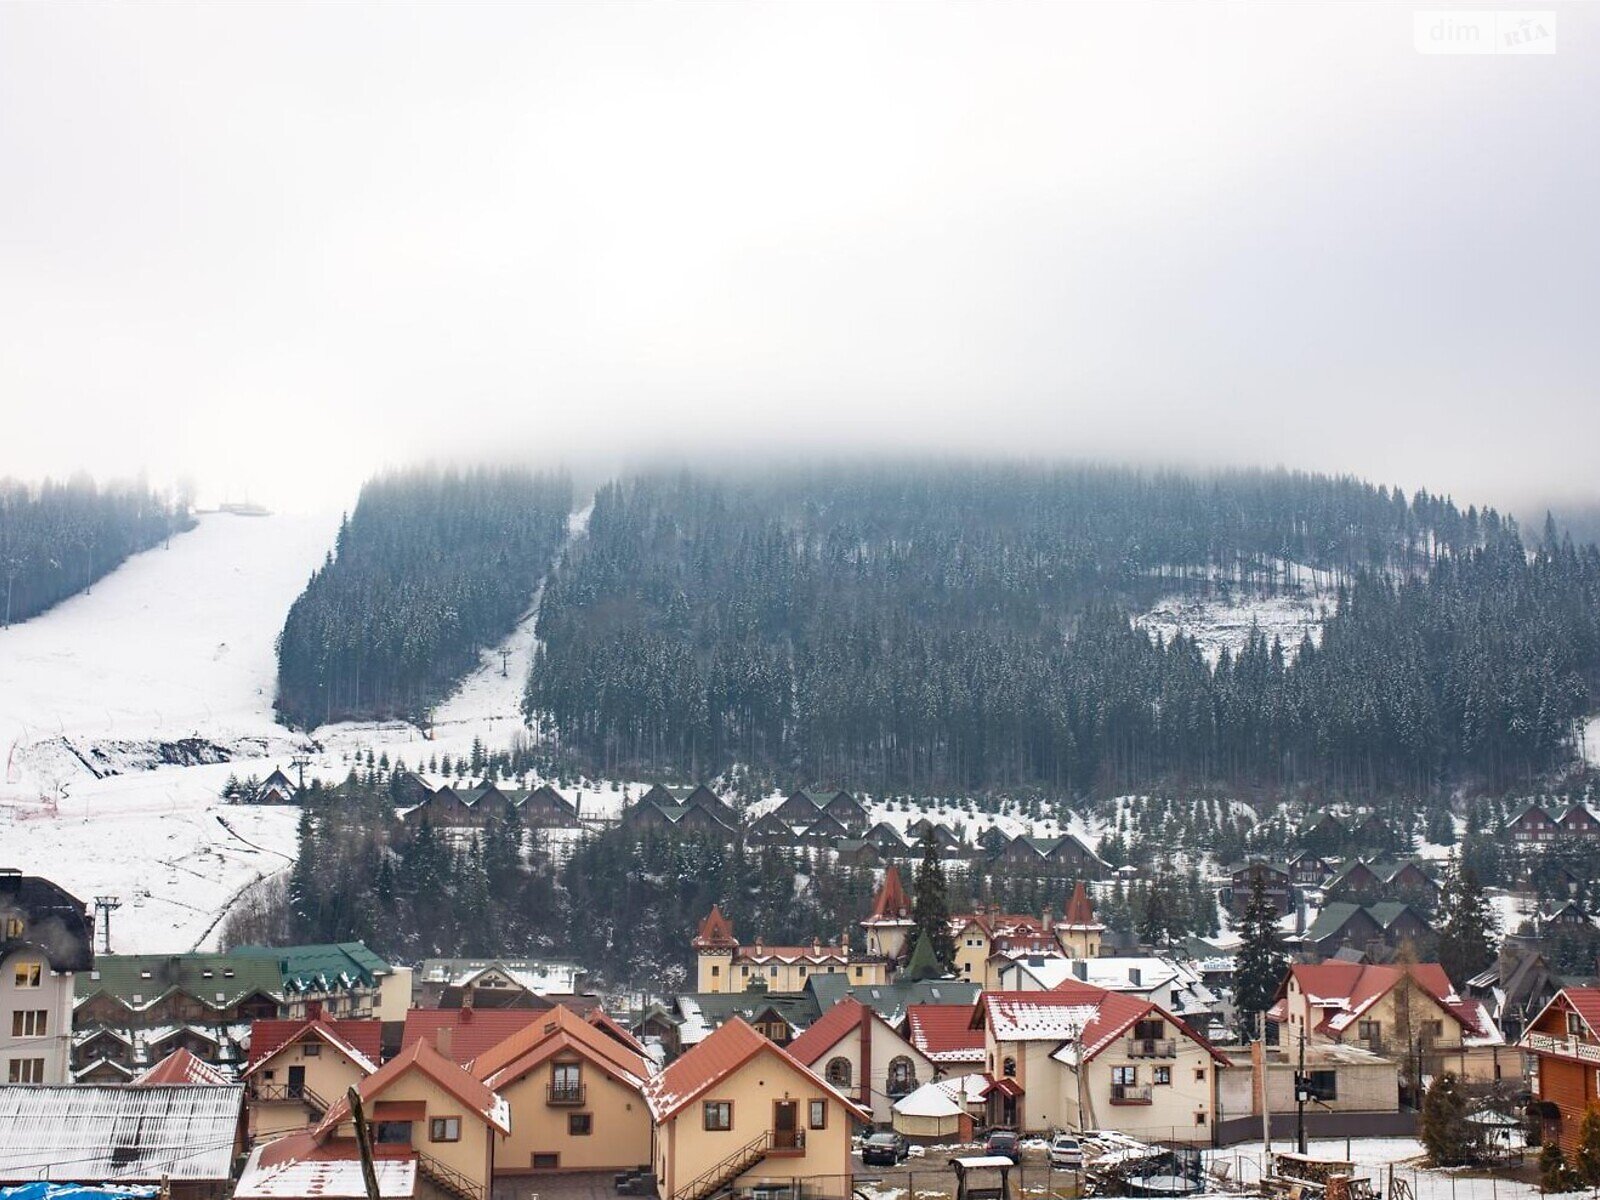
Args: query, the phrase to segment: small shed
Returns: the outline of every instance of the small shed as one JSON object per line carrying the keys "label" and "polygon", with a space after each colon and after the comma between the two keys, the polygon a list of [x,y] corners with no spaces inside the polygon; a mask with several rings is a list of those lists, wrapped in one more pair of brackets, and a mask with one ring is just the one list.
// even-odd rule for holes
{"label": "small shed", "polygon": [[973,1141],[975,1117],[982,1115],[988,1083],[981,1074],[970,1074],[957,1077],[932,1081],[917,1088],[892,1105],[892,1129],[908,1138],[923,1140],[956,1140],[963,1143]]}

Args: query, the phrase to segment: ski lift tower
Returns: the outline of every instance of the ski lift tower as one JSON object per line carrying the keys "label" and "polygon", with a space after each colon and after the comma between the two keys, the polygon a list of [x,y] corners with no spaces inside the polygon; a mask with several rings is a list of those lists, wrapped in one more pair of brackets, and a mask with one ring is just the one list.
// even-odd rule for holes
{"label": "ski lift tower", "polygon": [[110,933],[110,914],[120,907],[121,902],[118,897],[111,895],[103,895],[94,897],[94,906],[102,937],[102,953],[111,954]]}

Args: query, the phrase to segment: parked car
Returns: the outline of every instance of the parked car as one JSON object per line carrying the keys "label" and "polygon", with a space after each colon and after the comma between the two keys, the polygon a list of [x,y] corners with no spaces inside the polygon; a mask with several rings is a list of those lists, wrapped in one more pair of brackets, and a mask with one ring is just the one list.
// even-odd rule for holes
{"label": "parked car", "polygon": [[1081,1170],[1084,1162],[1082,1145],[1076,1137],[1065,1134],[1057,1134],[1051,1141],[1049,1147],[1049,1162],[1052,1167],[1063,1169]]}
{"label": "parked car", "polygon": [[862,1162],[867,1165],[895,1166],[905,1160],[909,1153],[906,1141],[900,1134],[890,1131],[879,1131],[871,1134],[862,1142],[860,1153]]}
{"label": "parked car", "polygon": [[996,1129],[989,1132],[983,1149],[986,1155],[1008,1157],[1014,1162],[1020,1162],[1019,1136],[1014,1130]]}

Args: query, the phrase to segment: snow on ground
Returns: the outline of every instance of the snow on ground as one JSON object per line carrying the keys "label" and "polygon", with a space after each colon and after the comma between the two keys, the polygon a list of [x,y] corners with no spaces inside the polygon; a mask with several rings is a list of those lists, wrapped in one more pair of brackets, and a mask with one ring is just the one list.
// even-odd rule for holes
{"label": "snow on ground", "polygon": [[1282,595],[1274,597],[1202,597],[1191,594],[1177,594],[1163,598],[1134,621],[1139,628],[1170,641],[1180,632],[1195,639],[1208,662],[1215,664],[1224,648],[1235,655],[1247,642],[1253,628],[1258,628],[1270,644],[1274,637],[1281,641],[1288,656],[1292,657],[1303,636],[1309,633],[1314,643],[1319,643],[1323,613],[1333,607],[1333,597],[1313,591],[1305,595]]}
{"label": "snow on ground", "polygon": [[[1310,1139],[1307,1152],[1314,1158],[1353,1162],[1356,1175],[1372,1180],[1378,1193],[1387,1199],[1391,1194],[1389,1186],[1391,1166],[1394,1180],[1409,1184],[1417,1200],[1527,1200],[1542,1195],[1536,1183],[1529,1183],[1480,1172],[1427,1168],[1423,1148],[1415,1138]],[[1224,1169],[1230,1182],[1254,1185],[1261,1175],[1262,1148],[1259,1142],[1203,1151],[1208,1170]],[[1293,1140],[1275,1139],[1272,1144],[1275,1152],[1296,1150]]]}
{"label": "snow on ground", "polygon": [[1600,765],[1600,714],[1586,720],[1583,724],[1581,734],[1582,738],[1581,751],[1586,762],[1592,765]]}

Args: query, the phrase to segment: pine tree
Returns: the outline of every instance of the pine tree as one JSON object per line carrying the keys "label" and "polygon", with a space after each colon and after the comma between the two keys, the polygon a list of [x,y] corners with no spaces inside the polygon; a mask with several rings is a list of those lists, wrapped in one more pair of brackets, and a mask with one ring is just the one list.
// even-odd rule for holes
{"label": "pine tree", "polygon": [[1438,958],[1448,977],[1459,986],[1491,964],[1494,959],[1494,915],[1473,870],[1453,855],[1449,861],[1440,895],[1438,918]]}
{"label": "pine tree", "polygon": [[1288,965],[1288,958],[1282,947],[1276,908],[1266,896],[1263,878],[1259,874],[1254,878],[1239,930],[1243,941],[1235,960],[1235,1003],[1248,1032],[1253,1023],[1247,1019],[1271,1007]]}
{"label": "pine tree", "polygon": [[1453,1072],[1446,1071],[1436,1078],[1424,1097],[1420,1122],[1420,1138],[1428,1152],[1430,1163],[1435,1166],[1457,1166],[1469,1162],[1473,1155],[1474,1143],[1467,1119],[1467,1097],[1461,1084]]}
{"label": "pine tree", "polygon": [[1586,1109],[1580,1128],[1578,1145],[1573,1158],[1572,1167],[1582,1185],[1591,1188],[1600,1186],[1600,1110],[1592,1105]]}
{"label": "pine tree", "polygon": [[954,938],[951,932],[947,884],[942,863],[933,840],[930,836],[925,842],[923,858],[917,870],[913,903],[913,917],[920,936],[928,938],[934,957],[942,968],[951,968],[955,960]]}

